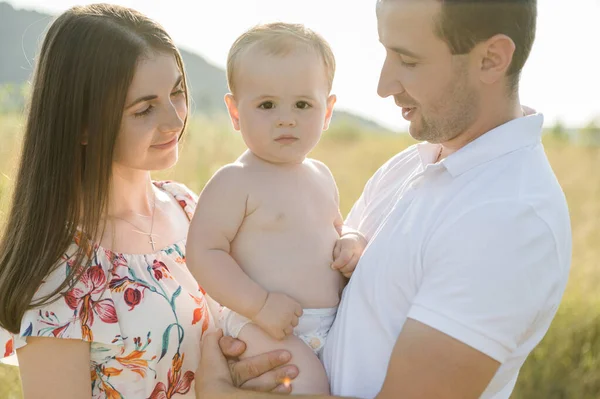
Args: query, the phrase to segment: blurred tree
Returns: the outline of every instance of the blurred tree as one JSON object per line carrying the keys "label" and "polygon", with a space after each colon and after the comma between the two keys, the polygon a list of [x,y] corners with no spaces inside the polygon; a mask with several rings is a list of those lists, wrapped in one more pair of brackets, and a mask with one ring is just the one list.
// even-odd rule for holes
{"label": "blurred tree", "polygon": [[600,128],[599,124],[596,120],[592,120],[591,122],[579,131],[579,140],[583,145],[590,146],[600,146]]}
{"label": "blurred tree", "polygon": [[549,130],[549,133],[553,139],[560,141],[569,141],[570,139],[568,132],[563,123],[559,118]]}

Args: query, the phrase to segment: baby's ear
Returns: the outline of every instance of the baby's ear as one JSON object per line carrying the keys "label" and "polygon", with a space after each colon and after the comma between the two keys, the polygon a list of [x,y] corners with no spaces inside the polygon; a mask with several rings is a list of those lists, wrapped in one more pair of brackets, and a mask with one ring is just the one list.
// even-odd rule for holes
{"label": "baby's ear", "polygon": [[327,100],[327,107],[323,129],[324,131],[328,129],[332,117],[334,106],[337,100],[336,96],[334,95],[330,95]]}
{"label": "baby's ear", "polygon": [[241,130],[240,129],[239,116],[239,112],[237,106],[237,102],[233,94],[229,93],[225,95],[224,100],[228,110],[232,122],[233,128],[237,131]]}

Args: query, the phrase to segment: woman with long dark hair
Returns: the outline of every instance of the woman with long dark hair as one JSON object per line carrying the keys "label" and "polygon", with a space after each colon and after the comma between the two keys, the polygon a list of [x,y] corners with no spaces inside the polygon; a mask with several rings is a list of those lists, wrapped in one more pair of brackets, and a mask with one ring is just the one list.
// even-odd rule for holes
{"label": "woman with long dark hair", "polygon": [[[174,42],[159,24],[132,9],[102,4],[72,8],[56,19],[45,37],[37,63],[23,144],[23,151],[7,225],[0,246],[0,343],[5,357],[17,351],[26,398],[169,398],[181,395],[194,397],[192,385],[200,357],[200,339],[214,325],[204,293],[188,271],[185,262],[185,243],[189,222],[195,208],[196,196],[177,182],[152,182],[149,172],[173,167],[178,158],[178,146],[188,118],[188,95],[184,65]],[[266,390],[275,388],[283,373],[293,370],[292,365],[252,378],[284,362],[276,360],[281,353],[273,353],[231,366],[239,375],[238,384]],[[244,349],[242,344],[230,340],[223,343],[224,350],[234,356]]]}

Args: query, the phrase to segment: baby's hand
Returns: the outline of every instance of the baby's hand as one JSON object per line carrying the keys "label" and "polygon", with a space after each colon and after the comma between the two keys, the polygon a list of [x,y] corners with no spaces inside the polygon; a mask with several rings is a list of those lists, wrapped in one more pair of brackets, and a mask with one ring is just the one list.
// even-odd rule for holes
{"label": "baby's hand", "polygon": [[333,257],[334,261],[331,266],[333,270],[339,270],[346,278],[350,278],[367,244],[366,238],[358,232],[351,232],[343,235],[336,242],[333,253]]}
{"label": "baby's hand", "polygon": [[293,329],[298,325],[299,319],[303,312],[301,305],[291,298],[284,294],[278,293],[269,293],[265,303],[259,313],[254,317],[253,321],[270,335],[279,340],[280,340],[293,333]]}

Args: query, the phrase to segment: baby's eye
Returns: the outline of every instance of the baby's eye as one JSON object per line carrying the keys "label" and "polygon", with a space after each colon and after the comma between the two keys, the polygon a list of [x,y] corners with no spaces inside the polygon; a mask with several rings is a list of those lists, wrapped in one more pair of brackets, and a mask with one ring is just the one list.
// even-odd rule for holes
{"label": "baby's eye", "polygon": [[264,109],[270,109],[274,108],[274,105],[272,101],[265,101],[259,105],[259,108]]}
{"label": "baby's eye", "polygon": [[306,109],[311,107],[311,105],[305,101],[299,101],[296,103],[296,107],[300,109]]}

